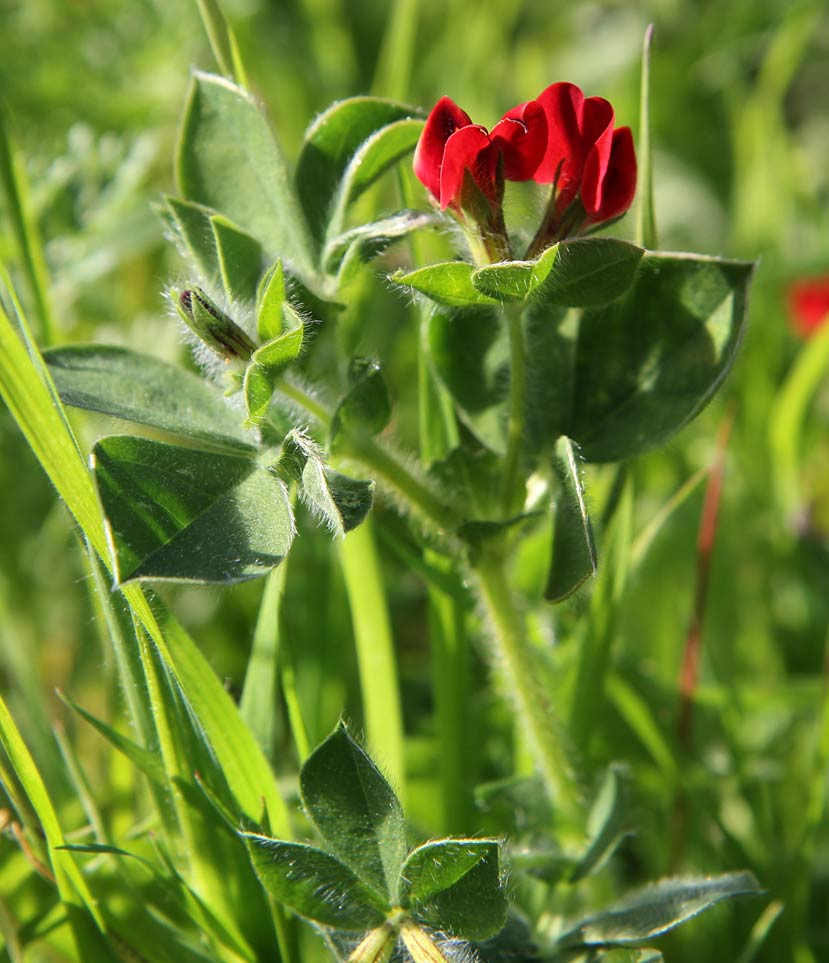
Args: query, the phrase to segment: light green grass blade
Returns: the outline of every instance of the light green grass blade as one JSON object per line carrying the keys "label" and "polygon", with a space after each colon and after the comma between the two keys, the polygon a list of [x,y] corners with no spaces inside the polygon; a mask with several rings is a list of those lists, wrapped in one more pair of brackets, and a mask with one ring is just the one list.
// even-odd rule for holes
{"label": "light green grass blade", "polygon": [[387,774],[402,800],[405,796],[404,739],[395,654],[381,569],[370,519],[341,541],[339,551],[350,606],[358,663],[367,740],[372,754]]}
{"label": "light green grass blade", "polygon": [[247,87],[247,77],[233,30],[226,19],[217,0],[196,0],[197,5],[211,49],[222,74],[235,79],[236,83],[243,87]]}
{"label": "light green grass blade", "polygon": [[650,132],[650,65],[651,49],[654,27],[651,23],[645,32],[642,55],[640,97],[640,124],[637,156],[638,168],[636,227],[636,244],[654,251],[658,245],[653,189],[652,151]]}
{"label": "light green grass blade", "polygon": [[388,17],[372,85],[372,94],[399,100],[406,100],[409,91],[414,53],[419,5],[418,0],[395,0]]}

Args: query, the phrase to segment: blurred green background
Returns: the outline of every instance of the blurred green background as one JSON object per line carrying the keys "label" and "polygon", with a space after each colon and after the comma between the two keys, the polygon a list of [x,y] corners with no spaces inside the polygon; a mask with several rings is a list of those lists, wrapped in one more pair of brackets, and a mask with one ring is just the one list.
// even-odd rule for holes
{"label": "blurred green background", "polygon": [[[825,812],[806,818],[825,798],[829,752],[824,699],[829,612],[829,380],[826,367],[799,407],[792,402],[804,353],[818,350],[794,337],[786,315],[785,290],[791,280],[829,273],[829,17],[825,3],[776,0],[654,0],[647,2],[504,3],[493,0],[282,0],[225,0],[254,91],[267,106],[289,158],[295,157],[305,127],[330,101],[366,91],[428,107],[446,93],[483,125],[560,79],[612,100],[620,123],[637,129],[641,44],[647,23],[656,24],[650,101],[660,247],[760,260],[744,345],[730,380],[705,413],[668,447],[632,465],[640,531],[685,481],[712,462],[717,428],[727,410],[735,413],[703,639],[702,686],[694,740],[698,788],[685,813],[688,840],[679,868],[711,872],[747,866],[785,907],[758,959],[829,960],[829,841]],[[90,340],[121,343],[190,364],[178,325],[169,314],[162,293],[183,268],[152,207],[162,193],[173,191],[172,160],[178,120],[191,67],[214,68],[195,2],[188,0],[7,0],[0,4],[0,91],[44,243],[55,327],[42,335],[56,343]],[[52,692],[59,686],[92,711],[107,712],[113,671],[87,589],[87,576],[68,519],[6,411],[0,413],[0,686],[39,760],[58,758],[52,723],[76,726]],[[619,874],[637,882],[672,870],[674,737],[677,679],[694,590],[701,485],[671,516],[631,579],[614,642],[614,690],[596,754],[631,765],[639,835],[626,846]],[[343,710],[359,722],[360,708],[344,587],[324,532],[301,537],[291,559],[284,625],[312,743],[323,737]],[[416,820],[430,823],[430,693],[423,585],[394,554],[383,548],[401,675]],[[226,589],[178,589],[163,592],[234,693],[243,679],[261,583]],[[412,307],[379,285],[350,308],[342,324],[344,344],[380,355],[391,375],[403,441],[415,447]],[[757,908],[738,909],[733,930],[707,917],[676,941],[676,959],[734,959]],[[566,638],[589,604],[584,597],[540,618],[539,638]],[[104,780],[110,754],[93,734],[80,728],[74,736],[94,780]],[[0,254],[28,296],[7,216],[0,219]],[[648,703],[658,731],[636,729],[635,699]],[[607,469],[591,470],[597,505],[611,481]],[[86,443],[108,426],[86,418],[77,422]],[[481,763],[481,777],[499,776],[495,749]],[[482,686],[479,712],[499,712]],[[612,233],[631,233],[624,221]]]}

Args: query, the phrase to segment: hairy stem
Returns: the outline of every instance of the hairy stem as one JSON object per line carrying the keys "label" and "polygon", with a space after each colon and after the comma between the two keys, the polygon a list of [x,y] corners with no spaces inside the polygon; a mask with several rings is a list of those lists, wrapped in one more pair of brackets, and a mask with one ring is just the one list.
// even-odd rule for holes
{"label": "hairy stem", "polygon": [[519,474],[521,453],[524,441],[526,385],[526,364],[522,320],[522,309],[520,305],[508,305],[505,310],[508,326],[510,353],[510,389],[507,446],[503,469],[500,505],[502,516],[507,517],[513,514],[516,507],[516,490]]}
{"label": "hairy stem", "polygon": [[537,669],[527,642],[524,620],[507,585],[502,557],[490,556],[481,559],[475,567],[481,599],[493,629],[496,654],[514,700],[515,708],[548,795],[559,811],[568,816],[578,816],[581,804],[580,793],[575,775],[567,757],[561,727],[547,694],[539,683]]}

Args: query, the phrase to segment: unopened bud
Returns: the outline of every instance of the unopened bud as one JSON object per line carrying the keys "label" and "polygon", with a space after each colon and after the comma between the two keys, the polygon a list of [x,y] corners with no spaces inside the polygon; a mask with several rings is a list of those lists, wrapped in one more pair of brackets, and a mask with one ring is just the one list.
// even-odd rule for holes
{"label": "unopened bud", "polygon": [[178,313],[184,322],[206,346],[228,360],[233,359],[249,360],[256,348],[255,344],[242,328],[212,302],[199,287],[182,291],[178,298]]}

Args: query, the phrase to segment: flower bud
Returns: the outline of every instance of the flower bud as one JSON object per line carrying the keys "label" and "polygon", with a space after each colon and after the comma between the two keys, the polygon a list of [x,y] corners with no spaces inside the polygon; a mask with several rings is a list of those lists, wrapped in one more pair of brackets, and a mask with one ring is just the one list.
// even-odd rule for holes
{"label": "flower bud", "polygon": [[256,349],[256,345],[239,325],[217,307],[205,294],[201,289],[196,287],[182,291],[178,297],[178,313],[184,322],[206,346],[227,360],[237,359],[248,361]]}

